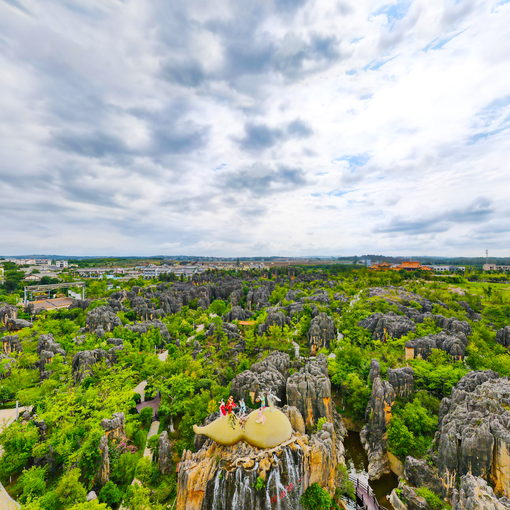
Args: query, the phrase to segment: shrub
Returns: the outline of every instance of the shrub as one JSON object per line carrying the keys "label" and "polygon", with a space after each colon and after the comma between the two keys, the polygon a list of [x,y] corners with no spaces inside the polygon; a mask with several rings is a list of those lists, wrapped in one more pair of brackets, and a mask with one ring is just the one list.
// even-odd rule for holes
{"label": "shrub", "polygon": [[121,503],[122,499],[122,492],[116,484],[112,481],[108,481],[103,487],[99,493],[99,500],[113,507]]}
{"label": "shrub", "polygon": [[429,489],[425,487],[421,487],[416,490],[417,495],[422,497],[426,500],[428,507],[432,510],[446,510],[450,508],[450,505],[446,503],[436,494]]}
{"label": "shrub", "polygon": [[308,487],[300,498],[300,502],[303,507],[307,510],[329,510],[332,504],[332,499],[328,492],[324,489],[317,483],[314,483]]}

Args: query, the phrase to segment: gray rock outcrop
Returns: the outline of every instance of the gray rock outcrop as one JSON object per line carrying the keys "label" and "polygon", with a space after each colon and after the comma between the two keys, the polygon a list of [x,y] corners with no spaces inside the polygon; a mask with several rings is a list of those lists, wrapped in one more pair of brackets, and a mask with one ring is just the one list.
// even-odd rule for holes
{"label": "gray rock outcrop", "polygon": [[251,313],[240,306],[236,305],[237,306],[233,306],[231,310],[225,315],[225,319],[228,323],[229,322],[240,320],[247,320],[251,315]]}
{"label": "gray rock outcrop", "polygon": [[498,498],[492,489],[483,478],[477,477],[470,474],[466,474],[461,477],[460,482],[460,487],[458,493],[454,498],[453,505],[456,510],[506,510],[510,509],[510,501],[506,498]]}
{"label": "gray rock outcrop", "polygon": [[106,436],[109,438],[121,439],[125,437],[125,417],[124,413],[120,412],[121,413],[114,413],[111,419],[103,419],[100,424],[105,431]]}
{"label": "gray rock outcrop", "polygon": [[22,350],[21,343],[17,335],[6,335],[0,339],[2,343],[2,352],[5,354],[9,354],[12,352],[21,352]]}
{"label": "gray rock outcrop", "polygon": [[429,335],[408,341],[405,345],[406,349],[412,349],[413,357],[427,359],[430,355],[433,349],[440,349],[457,359],[463,359],[467,345],[467,337],[463,334],[458,335],[449,334],[445,332],[442,332],[434,335]]}
{"label": "gray rock outcrop", "polygon": [[510,326],[506,326],[497,331],[495,341],[496,339],[496,342],[505,347],[510,347]]}
{"label": "gray rock outcrop", "polygon": [[287,401],[288,405],[296,407],[300,412],[304,419],[307,431],[311,431],[321,417],[325,417],[327,421],[333,423],[334,421],[332,401],[331,384],[328,374],[327,365],[327,360],[324,355],[320,355],[316,358],[309,358],[304,362],[304,366],[297,372],[291,375],[287,380],[286,391]]}
{"label": "gray rock outcrop", "polygon": [[439,415],[439,429],[436,436],[438,455],[437,463],[440,476],[446,480],[446,486],[450,489],[455,486],[457,478],[468,473],[491,482],[494,486],[496,493],[510,497],[510,381],[506,378],[499,378],[493,371],[477,371],[466,375],[457,385],[450,398],[442,399]]}
{"label": "gray rock outcrop", "polygon": [[17,307],[6,303],[0,303],[0,326],[6,326],[9,320],[15,320],[17,317],[18,311]]}
{"label": "gray rock outcrop", "polygon": [[97,481],[100,486],[104,486],[109,480],[110,472],[110,467],[109,452],[108,439],[107,435],[103,435],[100,440],[98,446],[101,457],[100,460],[100,464],[97,477]]}
{"label": "gray rock outcrop", "polygon": [[169,474],[171,471],[171,447],[170,442],[167,431],[163,431],[159,436],[158,447],[158,465],[159,469],[162,474]]}
{"label": "gray rock outcrop", "polygon": [[258,328],[258,334],[260,335],[264,334],[268,331],[271,326],[275,326],[282,327],[287,324],[287,318],[281,310],[277,308],[269,308],[267,311],[267,317],[263,324],[260,324]]}
{"label": "gray rock outcrop", "polygon": [[414,392],[414,373],[412,367],[402,367],[400,368],[392,369],[388,369],[387,373],[388,375],[388,380],[395,392],[395,396],[398,398],[402,398],[406,399],[412,396]]}
{"label": "gray rock outcrop", "polygon": [[65,357],[66,353],[59,343],[56,342],[51,334],[44,334],[39,337],[38,341],[37,352],[39,356],[39,365],[40,373],[42,378],[48,377],[49,373],[45,369],[46,364],[50,362],[54,357],[54,356],[58,354]]}
{"label": "gray rock outcrop", "polygon": [[253,364],[251,368],[239,374],[232,380],[231,389],[232,395],[238,400],[242,398],[247,402],[255,403],[257,395],[268,390],[275,394],[280,400],[279,405],[284,405],[286,396],[285,390],[287,377],[290,363],[290,358],[288,354],[275,351],[263,360],[257,363]]}
{"label": "gray rock outcrop", "polygon": [[329,348],[332,342],[336,337],[336,328],[333,319],[324,313],[320,313],[312,319],[308,333],[308,340],[312,355],[322,348]]}
{"label": "gray rock outcrop", "polygon": [[157,329],[160,333],[162,338],[166,340],[170,338],[170,335],[166,326],[162,321],[158,320],[153,320],[149,321],[139,322],[131,325],[129,324],[124,327],[129,330],[140,334],[144,334],[153,329]]}
{"label": "gray rock outcrop", "polygon": [[7,329],[10,331],[18,331],[25,328],[29,328],[33,326],[33,325],[30,321],[23,319],[16,318],[14,319],[8,319],[7,322]]}
{"label": "gray rock outcrop", "polygon": [[96,334],[99,336],[103,336],[105,332],[111,332],[116,326],[120,326],[122,324],[120,318],[118,317],[110,306],[100,306],[88,312],[86,319],[86,327],[89,332]]}
{"label": "gray rock outcrop", "polygon": [[81,382],[89,375],[92,373],[92,367],[97,363],[102,361],[106,362],[107,366],[111,366],[116,360],[116,350],[123,347],[114,347],[108,350],[98,349],[80,351],[74,355],[72,363],[72,369],[73,377],[76,382]]}
{"label": "gray rock outcrop", "polygon": [[416,329],[415,323],[407,317],[390,312],[386,314],[376,313],[358,322],[360,326],[367,329],[372,332],[372,338],[379,340],[385,340],[388,335],[394,338],[399,338]]}
{"label": "gray rock outcrop", "polygon": [[385,473],[390,471],[389,461],[387,455],[387,443],[386,436],[387,424],[389,423],[391,407],[395,399],[395,391],[390,383],[382,379],[375,367],[375,363],[372,362],[373,379],[371,396],[366,411],[366,419],[367,423],[361,431],[360,438],[367,453],[369,463],[368,472],[370,479],[378,479]]}

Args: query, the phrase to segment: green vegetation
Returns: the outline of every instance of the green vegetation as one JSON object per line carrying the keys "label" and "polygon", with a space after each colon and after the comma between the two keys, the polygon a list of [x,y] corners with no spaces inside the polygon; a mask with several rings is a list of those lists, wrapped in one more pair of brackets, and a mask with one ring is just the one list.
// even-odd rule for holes
{"label": "green vegetation", "polygon": [[[399,398],[393,403],[388,431],[389,449],[402,459],[407,455],[426,457],[437,429],[439,402],[469,370],[492,369],[502,375],[510,375],[509,350],[495,342],[496,330],[510,323],[510,284],[480,280],[488,276],[469,271],[452,281],[424,275],[370,272],[360,266],[299,267],[247,272],[232,270],[222,274],[241,281],[235,303],[251,310],[249,320],[232,331],[225,329],[223,318],[233,308],[227,292],[214,294],[204,306],[198,292],[171,313],[154,293],[154,310],[166,310],[151,319],[160,319],[168,331],[168,337],[155,327],[142,334],[129,329],[129,325],[149,319],[126,298],[116,313],[122,324],[100,336],[86,329],[88,312],[107,303],[111,294],[119,290],[141,294],[140,287],[149,293],[157,284],[171,287],[183,283],[149,281],[115,282],[111,289],[107,280],[87,281],[87,295],[92,299],[87,308],[43,312],[35,318],[33,326],[16,332],[22,349],[0,359],[0,407],[11,408],[16,402],[33,407],[36,420],[14,423],[0,434],[0,443],[4,451],[0,469],[0,479],[25,510],[116,510],[120,503],[132,509],[148,506],[157,510],[171,507],[176,497],[175,467],[184,449],[194,449],[193,424],[202,422],[210,413],[217,411],[219,400],[229,398],[231,379],[276,348],[294,357],[293,341],[299,345],[303,356],[309,352],[308,333],[313,318],[322,311],[332,318],[339,334],[323,352],[329,357],[329,370],[338,412],[362,425],[372,389],[369,377],[371,359],[378,359],[384,379],[389,368],[411,366],[414,371],[416,393],[409,399]],[[464,360],[457,360],[437,349],[426,359],[405,360],[405,342],[442,330],[432,318],[427,318],[404,337],[376,340],[358,322],[374,313],[400,313],[403,305],[422,313],[422,299],[433,302],[433,312],[468,322],[472,330]],[[138,414],[135,407],[140,398],[133,393],[134,386],[146,379],[146,398],[161,396],[159,411],[160,431],[170,430],[172,474],[161,475],[155,462],[141,459],[153,413],[149,408]],[[103,361],[91,366],[80,382],[73,377],[72,360],[79,351],[111,348],[110,338],[121,338],[124,345],[112,366]],[[111,480],[101,487],[97,478],[102,456],[98,446],[104,431],[99,423],[119,412],[125,413],[125,437],[107,439]],[[13,304],[19,301],[21,274],[14,265],[5,264],[6,278],[0,288],[0,301]],[[36,344],[41,334],[51,334],[66,353],[49,359],[42,378]],[[328,508],[333,504],[327,492],[315,483],[304,492],[302,504],[308,509]],[[251,293],[260,286],[270,284],[266,306],[248,305]],[[280,306],[286,320],[285,325],[266,325],[270,306]],[[352,484],[340,469],[337,495],[351,494]],[[196,288],[219,276],[211,272],[195,283]],[[94,488],[100,501],[87,503],[84,496]],[[168,349],[168,360],[160,361],[155,353]],[[257,479],[255,489],[264,490],[264,480]],[[130,486],[135,475],[144,486]],[[288,311],[298,298],[300,306],[292,313]],[[156,450],[157,435],[147,445]],[[93,261],[82,261],[81,266],[92,265]],[[480,314],[480,320],[473,320],[473,314]],[[2,330],[0,337],[13,333]]]}
{"label": "green vegetation", "polygon": [[301,505],[303,506],[305,510],[329,510],[332,505],[332,499],[328,492],[324,489],[317,483],[313,483],[307,488],[301,497],[300,500]]}

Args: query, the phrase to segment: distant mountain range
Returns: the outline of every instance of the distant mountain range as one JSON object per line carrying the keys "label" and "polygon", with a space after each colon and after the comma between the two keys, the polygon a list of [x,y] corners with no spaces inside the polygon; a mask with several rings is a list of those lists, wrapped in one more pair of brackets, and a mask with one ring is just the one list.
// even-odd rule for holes
{"label": "distant mountain range", "polygon": [[416,260],[423,263],[434,264],[469,265],[481,265],[487,262],[495,264],[504,265],[510,264],[510,257],[466,257],[418,256],[407,257],[399,256],[389,256],[373,254],[345,256],[340,257],[328,256],[302,256],[298,257],[284,256],[227,257],[172,255],[134,256],[74,256],[39,254],[30,254],[11,256],[5,255],[0,257],[21,259],[28,258],[63,260],[88,260],[92,259],[109,260],[153,260],[157,261],[166,260],[192,262],[239,261],[243,262],[250,261],[262,262],[293,261],[297,263],[305,261],[332,262],[358,262],[362,261],[399,263],[408,260]]}

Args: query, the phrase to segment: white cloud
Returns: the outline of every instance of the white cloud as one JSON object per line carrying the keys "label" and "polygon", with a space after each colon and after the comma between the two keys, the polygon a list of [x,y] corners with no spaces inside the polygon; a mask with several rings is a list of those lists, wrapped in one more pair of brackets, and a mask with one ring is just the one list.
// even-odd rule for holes
{"label": "white cloud", "polygon": [[[0,0],[0,206],[3,218],[2,251],[6,254],[36,252],[99,254],[185,253],[202,255],[400,253],[479,255],[489,245],[493,254],[504,254],[510,235],[500,224],[508,214],[509,173],[510,43],[510,5],[492,1],[415,0],[407,3],[372,0],[342,2],[318,0],[276,3],[233,0],[216,3],[195,0],[172,5],[167,2],[105,1],[73,2],[20,0],[21,9]],[[302,129],[294,132],[287,127],[297,120]],[[360,158],[352,165],[344,158]]]}

